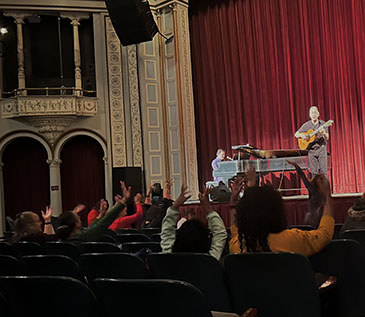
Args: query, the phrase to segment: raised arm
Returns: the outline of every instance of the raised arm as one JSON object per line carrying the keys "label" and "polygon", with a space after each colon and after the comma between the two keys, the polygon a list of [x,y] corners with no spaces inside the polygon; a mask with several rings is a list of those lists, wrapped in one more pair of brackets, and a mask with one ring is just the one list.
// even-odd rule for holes
{"label": "raised arm", "polygon": [[45,213],[42,209],[41,213],[44,220],[44,231],[42,231],[46,234],[55,234],[55,233],[51,220],[53,210],[52,206],[46,206],[46,211]]}
{"label": "raised arm", "polygon": [[298,174],[301,178],[305,186],[308,190],[312,190],[312,185],[307,178],[304,172],[303,171],[296,162],[288,160],[287,159],[287,163],[295,167],[296,170]]}
{"label": "raised arm", "polygon": [[173,184],[173,179],[167,179],[165,182],[163,190],[163,198],[170,199],[171,199],[171,188]]}
{"label": "raised arm", "polygon": [[187,200],[191,197],[191,193],[187,191],[187,187],[184,185],[182,185],[180,194],[178,198],[174,202],[172,207],[169,207],[164,218],[162,222],[161,237],[161,245],[163,253],[168,253],[172,252],[172,249],[175,242],[176,234],[176,225],[179,215],[179,207]]}
{"label": "raised arm", "polygon": [[212,234],[212,238],[211,245],[209,250],[209,254],[219,260],[221,256],[224,249],[227,237],[227,232],[223,221],[217,212],[213,210],[213,209],[209,201],[209,194],[211,190],[206,188],[204,193],[199,193],[199,199],[201,203],[203,212],[205,213],[208,221],[208,226]]}

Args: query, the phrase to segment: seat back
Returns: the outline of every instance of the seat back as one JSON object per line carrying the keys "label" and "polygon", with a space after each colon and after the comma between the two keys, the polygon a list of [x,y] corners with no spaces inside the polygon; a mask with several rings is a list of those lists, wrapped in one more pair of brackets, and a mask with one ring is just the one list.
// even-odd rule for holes
{"label": "seat back", "polygon": [[47,254],[54,255],[63,255],[68,257],[72,259],[78,263],[79,262],[80,252],[79,248],[75,245],[69,242],[55,241],[50,241],[45,243],[44,247]]}
{"label": "seat back", "polygon": [[161,228],[141,228],[140,231],[140,233],[145,234],[149,236],[151,236],[153,234],[157,233],[161,233]]}
{"label": "seat back", "polygon": [[364,270],[365,264],[364,253],[363,249],[357,241],[341,239],[342,240],[333,240],[319,253],[310,258],[314,271],[322,273],[328,276],[332,275],[337,278],[337,282],[331,298],[329,304],[333,316],[359,316],[365,313],[365,274]]}
{"label": "seat back", "polygon": [[140,233],[137,229],[133,228],[118,228],[120,229],[116,229],[116,235],[121,234],[127,234],[132,233],[136,234]]}
{"label": "seat back", "polygon": [[142,259],[134,255],[125,253],[116,253],[100,253],[82,254],[80,258],[80,265],[82,270],[86,275],[89,282],[93,281],[96,278],[120,278],[143,279],[148,278],[148,271],[145,264]]}
{"label": "seat back", "polygon": [[310,225],[293,225],[288,228],[290,229],[298,229],[302,230],[307,231],[315,230],[316,228]]}
{"label": "seat back", "polygon": [[345,239],[351,239],[356,241],[360,243],[360,244],[365,250],[365,229],[352,229],[350,230],[346,230],[342,232],[342,238]]}
{"label": "seat back", "polygon": [[17,256],[16,252],[14,248],[10,243],[5,241],[1,241],[0,244],[0,254],[13,256],[15,257]]}
{"label": "seat back", "polygon": [[[148,316],[200,317],[209,317],[212,315],[204,302],[202,293],[194,286],[186,282],[169,280],[153,280],[139,279],[135,280],[115,279],[96,279],[92,285],[96,295],[108,317],[133,316],[137,317]],[[120,305],[115,304],[122,300],[129,304],[123,305],[122,312]]]}
{"label": "seat back", "polygon": [[20,276],[16,277],[4,276],[0,278],[0,292],[3,296],[10,312],[10,316],[15,317],[33,316],[46,317],[52,316],[59,317],[63,316],[72,317],[96,317],[101,315],[95,296],[87,285],[75,279],[67,277],[33,276]]}
{"label": "seat back", "polygon": [[203,294],[205,300],[210,310],[214,311],[231,312],[231,306],[226,286],[224,272],[223,268],[219,262],[213,257],[207,254],[187,253],[164,254],[160,253],[158,254],[150,254],[147,258],[147,262],[150,269],[151,278],[181,280],[191,284],[198,288]]}
{"label": "seat back", "polygon": [[148,248],[153,252],[159,253],[157,252],[162,252],[162,248],[161,248],[160,244],[161,243],[149,241],[151,242],[132,242],[124,243],[122,244],[122,248],[123,252],[135,253],[139,251],[144,248]]}
{"label": "seat back", "polygon": [[335,223],[334,232],[333,239],[341,239],[341,230],[343,226],[343,223]]}
{"label": "seat back", "polygon": [[313,271],[307,258],[301,255],[293,253],[247,253],[243,254],[233,254],[225,257],[224,263],[233,310],[236,314],[241,314],[247,309],[251,307],[255,307],[261,316],[294,316],[298,317],[305,316],[320,316],[321,312],[318,292],[316,288]]}
{"label": "seat back", "polygon": [[82,254],[87,253],[104,253],[117,252],[121,252],[121,248],[117,245],[113,243],[107,242],[84,242],[79,245],[79,249]]}
{"label": "seat back", "polygon": [[21,262],[23,267],[24,274],[31,276],[60,276],[71,277],[79,280],[83,282],[87,282],[86,281],[78,265],[75,261],[68,257],[63,255],[32,255],[30,256],[25,256],[21,258]]}
{"label": "seat back", "polygon": [[117,243],[138,242],[146,242],[151,241],[149,237],[147,235],[139,233],[128,233],[126,234],[117,234],[116,241],[117,239]]}
{"label": "seat back", "polygon": [[155,233],[150,236],[152,241],[155,242],[159,242],[160,244],[161,240],[161,233]]}
{"label": "seat back", "polygon": [[6,255],[0,254],[0,276],[9,275],[21,275],[22,273],[22,267],[20,262],[19,259],[10,255]]}
{"label": "seat back", "polygon": [[19,257],[30,255],[40,255],[45,254],[45,250],[43,248],[39,243],[33,242],[24,241],[20,241],[12,244],[17,255]]}

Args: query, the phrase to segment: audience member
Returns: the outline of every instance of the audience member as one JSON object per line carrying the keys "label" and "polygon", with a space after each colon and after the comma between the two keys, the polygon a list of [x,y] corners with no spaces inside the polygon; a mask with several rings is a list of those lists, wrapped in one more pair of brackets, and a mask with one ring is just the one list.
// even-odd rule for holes
{"label": "audience member", "polygon": [[143,210],[141,202],[142,198],[141,194],[137,193],[134,198],[134,202],[136,207],[136,211],[135,214],[127,216],[127,210],[125,207],[122,211],[120,217],[115,220],[114,221],[110,226],[109,229],[111,229],[115,231],[118,229],[123,228],[132,228],[132,225],[135,225],[137,229],[138,228],[140,227],[140,220],[142,219],[143,215]]}
{"label": "audience member", "polygon": [[288,160],[287,162],[295,167],[296,170],[303,182],[308,191],[309,195],[307,202],[307,211],[305,215],[304,222],[305,224],[310,225],[315,228],[317,228],[323,213],[324,201],[325,198],[321,192],[320,193],[318,182],[321,174],[317,174],[309,181],[303,171],[296,162],[290,161]]}
{"label": "audience member", "polygon": [[167,208],[171,206],[172,202],[171,197],[171,187],[173,183],[173,179],[166,179],[162,193],[162,199],[156,200],[152,200],[148,198],[149,193],[152,189],[151,185],[147,193],[145,204],[145,209],[144,216],[142,224],[142,228],[161,228],[163,218],[165,217]]}
{"label": "audience member", "polygon": [[27,241],[41,243],[48,241],[53,241],[57,240],[51,221],[52,213],[52,206],[46,207],[46,212],[42,211],[41,212],[42,217],[44,221],[44,228],[42,232],[42,222],[39,216],[35,213],[31,211],[25,211],[18,214],[14,222],[14,234],[12,238],[12,242]]}
{"label": "audience member", "polygon": [[201,221],[196,219],[188,220],[177,230],[176,225],[179,215],[179,208],[191,195],[185,186],[182,186],[180,195],[173,204],[173,206],[168,208],[165,218],[163,219],[161,237],[161,245],[163,253],[178,252],[187,252],[208,253],[219,260],[224,248],[227,236],[226,228],[219,214],[213,210],[209,202],[209,189],[205,190],[204,194],[199,193],[199,198],[202,206],[202,210],[207,216],[209,230]]}
{"label": "audience member", "polygon": [[115,197],[116,201],[115,205],[109,210],[103,218],[99,219],[95,219],[92,225],[86,229],[83,229],[82,226],[81,221],[77,214],[71,211],[64,212],[59,218],[59,226],[57,229],[57,234],[61,240],[74,241],[72,242],[93,241],[98,241],[101,236],[108,230],[108,228],[119,215],[121,211],[126,210],[125,204],[130,196],[130,187],[127,189],[124,182],[120,181],[121,185],[123,197],[119,196]]}
{"label": "audience member", "polygon": [[181,217],[181,218],[177,223],[177,229],[179,229],[184,222],[188,220],[191,220],[196,218],[196,214],[194,210],[195,209],[189,208],[185,213],[183,217]]}
{"label": "audience member", "polygon": [[[319,190],[324,198],[324,207],[323,214],[318,229],[310,231],[304,231],[297,229],[287,229],[287,222],[282,198],[279,192],[268,186],[260,187],[248,187],[236,207],[236,215],[235,224],[231,226],[231,234],[230,249],[231,253],[252,252],[266,252],[270,251],[295,252],[306,256],[310,256],[320,251],[331,241],[334,230],[334,222],[332,206],[332,201],[329,184],[325,175],[321,174],[318,178],[317,182]],[[241,186],[236,182],[235,187]],[[235,193],[239,190],[235,188]]]}
{"label": "audience member", "polygon": [[348,210],[348,214],[346,219],[340,231],[340,236],[344,231],[348,230],[357,229],[365,229],[365,191],[361,197],[362,198],[356,198],[352,206]]}
{"label": "audience member", "polygon": [[109,205],[108,201],[104,199],[101,199],[97,201],[97,202],[90,212],[89,213],[87,217],[87,220],[88,226],[91,226],[93,222],[97,219],[99,220],[104,217],[109,207]]}

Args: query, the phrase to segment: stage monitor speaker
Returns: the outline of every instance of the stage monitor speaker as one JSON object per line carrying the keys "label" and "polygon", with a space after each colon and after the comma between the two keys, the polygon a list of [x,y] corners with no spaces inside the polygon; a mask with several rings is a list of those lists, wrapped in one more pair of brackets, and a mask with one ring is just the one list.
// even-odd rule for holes
{"label": "stage monitor speaker", "polygon": [[230,189],[224,184],[222,183],[215,187],[214,186],[210,194],[210,198],[214,201],[213,202],[225,203],[229,203],[231,197],[231,193]]}
{"label": "stage monitor speaker", "polygon": [[142,195],[144,191],[142,169],[139,167],[117,167],[113,169],[112,173],[113,177],[113,200],[116,194],[121,194],[121,190],[120,181],[124,181],[127,187],[131,186],[132,190],[131,193],[133,198],[136,193],[141,193]]}
{"label": "stage monitor speaker", "polygon": [[154,20],[148,1],[138,0],[106,0],[106,5],[113,25],[119,39],[123,46],[139,43],[152,40],[154,36],[158,31],[158,28]]}

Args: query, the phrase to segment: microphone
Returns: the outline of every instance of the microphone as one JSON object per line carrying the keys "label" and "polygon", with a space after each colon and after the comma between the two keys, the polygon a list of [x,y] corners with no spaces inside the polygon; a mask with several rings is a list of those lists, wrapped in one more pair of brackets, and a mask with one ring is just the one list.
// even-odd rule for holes
{"label": "microphone", "polygon": [[233,161],[233,159],[231,157],[227,156],[226,157],[227,159],[231,161]]}

